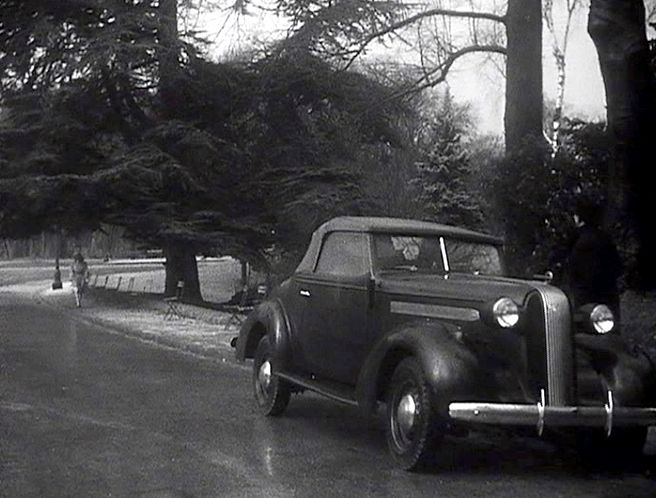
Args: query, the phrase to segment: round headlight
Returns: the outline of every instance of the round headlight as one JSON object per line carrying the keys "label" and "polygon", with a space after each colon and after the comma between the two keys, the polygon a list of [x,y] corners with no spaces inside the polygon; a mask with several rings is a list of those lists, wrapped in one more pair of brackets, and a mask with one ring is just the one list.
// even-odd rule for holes
{"label": "round headlight", "polygon": [[594,307],[590,313],[590,322],[594,330],[599,334],[605,334],[609,332],[613,329],[615,324],[614,320],[614,316],[611,310],[604,304],[594,306]]}
{"label": "round headlight", "polygon": [[519,309],[516,303],[511,299],[506,297],[502,297],[495,302],[492,308],[492,311],[494,319],[499,326],[503,328],[510,328],[515,326],[519,320]]}

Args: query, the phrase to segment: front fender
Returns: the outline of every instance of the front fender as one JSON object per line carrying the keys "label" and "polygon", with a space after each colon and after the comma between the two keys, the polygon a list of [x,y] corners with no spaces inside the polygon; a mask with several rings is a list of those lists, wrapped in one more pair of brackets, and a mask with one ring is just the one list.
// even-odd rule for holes
{"label": "front fender", "polygon": [[271,343],[273,358],[279,370],[287,364],[290,352],[289,335],[290,329],[288,319],[281,302],[277,299],[265,301],[257,306],[248,316],[241,326],[236,345],[236,360],[243,363],[247,358],[253,358],[258,344],[264,335],[268,333]]}
{"label": "front fender", "polygon": [[603,378],[603,393],[607,389],[611,389],[619,404],[626,406],[635,406],[654,405],[656,401],[655,391],[656,383],[656,372],[650,359],[643,351],[630,349],[621,337],[612,335],[604,336],[597,336],[578,333],[575,337],[575,343],[578,348],[584,351],[589,355],[593,367]]}
{"label": "front fender", "polygon": [[481,391],[481,370],[477,358],[463,343],[457,340],[445,324],[423,322],[408,325],[385,336],[377,343],[365,362],[359,376],[356,391],[357,402],[365,413],[372,413],[379,399],[383,399],[395,368],[401,360],[409,356],[415,357],[420,363],[433,394],[433,406],[439,414],[448,415],[448,403],[457,400],[475,399],[475,393]]}

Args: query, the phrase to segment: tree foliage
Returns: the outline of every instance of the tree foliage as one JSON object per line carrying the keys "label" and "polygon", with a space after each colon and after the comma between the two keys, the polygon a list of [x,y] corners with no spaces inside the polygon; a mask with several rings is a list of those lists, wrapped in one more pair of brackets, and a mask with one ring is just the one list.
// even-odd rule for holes
{"label": "tree foliage", "polygon": [[609,173],[611,153],[604,123],[589,123],[579,120],[565,120],[561,131],[561,146],[554,157],[544,145],[524,148],[520,153],[500,160],[495,171],[496,179],[493,186],[496,206],[504,221],[508,260],[514,273],[524,275],[542,272],[548,269],[559,274],[566,259],[576,231],[576,215],[580,215],[582,206],[590,203],[602,206],[606,201],[606,187]]}
{"label": "tree foliage", "polygon": [[384,2],[365,0],[349,0],[335,3],[329,0],[298,1],[292,0],[278,0],[279,11],[291,18],[292,25],[288,45],[304,46],[344,67],[349,67],[371,48],[395,44],[396,48],[403,47],[404,67],[413,69],[399,93],[405,95],[436,86],[445,81],[454,66],[461,58],[474,54],[491,57],[505,55],[506,97],[505,126],[506,144],[509,150],[520,147],[524,140],[542,140],[542,12],[540,0],[477,1],[435,0],[428,3],[407,2],[403,0]]}
{"label": "tree foliage", "polygon": [[366,150],[395,149],[403,144],[394,118],[405,111],[402,106],[388,96],[395,91],[359,73],[337,71],[327,62],[302,49],[280,51],[254,65],[258,75],[257,104],[259,129],[251,136],[256,139],[249,144],[249,152],[262,163],[263,186],[259,193],[266,201],[266,205],[275,215],[275,244],[279,250],[296,253],[304,248],[311,233],[318,224],[335,215],[364,213],[369,209],[371,203],[364,186],[370,180],[362,174],[361,160]]}
{"label": "tree foliage", "polygon": [[[164,248],[170,263],[167,267],[167,287],[175,287],[174,277],[194,281],[194,271],[182,276],[187,266],[196,268],[187,255],[213,251],[235,255],[264,266],[271,246],[283,250],[297,247],[320,221],[338,212],[357,212],[364,203],[359,176],[354,164],[363,144],[396,144],[392,115],[399,111],[389,89],[359,74],[339,71],[305,50],[277,50],[253,63],[216,63],[205,60],[171,34],[172,2],[116,2],[99,7],[95,1],[66,2],[65,9],[54,11],[47,2],[5,3],[0,24],[0,35],[10,46],[1,60],[4,110],[1,125],[0,228],[5,235],[22,236],[57,226],[71,231],[92,228],[102,222],[123,226],[136,239]],[[31,56],[19,52],[18,43],[30,43]],[[200,298],[198,285],[185,285],[189,289]]]}
{"label": "tree foliage", "polygon": [[102,201],[96,184],[89,176],[105,158],[107,144],[97,129],[102,128],[103,118],[90,110],[99,108],[91,94],[80,95],[76,84],[50,92],[39,90],[22,93],[4,101],[4,106],[0,121],[0,179],[0,225],[5,236],[23,237],[58,227],[73,230],[92,229],[96,227],[100,218]]}
{"label": "tree foliage", "polygon": [[416,163],[417,174],[413,181],[418,190],[418,201],[421,217],[442,223],[481,229],[483,215],[477,194],[468,188],[468,180],[472,172],[469,153],[464,138],[469,125],[467,109],[456,105],[448,90],[437,107],[429,115],[424,131],[418,139],[422,158]]}

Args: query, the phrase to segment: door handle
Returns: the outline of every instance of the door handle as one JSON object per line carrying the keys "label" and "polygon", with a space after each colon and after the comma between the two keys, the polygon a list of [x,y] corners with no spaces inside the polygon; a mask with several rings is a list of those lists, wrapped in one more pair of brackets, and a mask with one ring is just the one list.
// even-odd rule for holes
{"label": "door handle", "polygon": [[311,295],[309,291],[304,289],[301,289],[299,292],[300,295],[306,297],[310,297]]}

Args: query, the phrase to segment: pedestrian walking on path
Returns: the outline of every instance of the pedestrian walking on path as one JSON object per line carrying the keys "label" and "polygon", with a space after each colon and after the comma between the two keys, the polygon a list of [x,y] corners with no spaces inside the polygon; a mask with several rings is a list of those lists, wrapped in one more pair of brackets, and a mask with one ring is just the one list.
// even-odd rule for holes
{"label": "pedestrian walking on path", "polygon": [[88,265],[81,253],[76,253],[73,258],[73,262],[71,266],[71,279],[77,307],[81,307],[81,303],[82,295],[86,287],[89,273]]}

